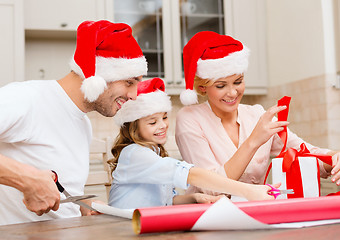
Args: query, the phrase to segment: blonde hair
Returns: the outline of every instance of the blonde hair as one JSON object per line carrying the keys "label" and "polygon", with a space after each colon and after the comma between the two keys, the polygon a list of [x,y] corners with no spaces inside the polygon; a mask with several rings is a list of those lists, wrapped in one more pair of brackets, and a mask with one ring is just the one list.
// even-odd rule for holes
{"label": "blonde hair", "polygon": [[[148,148],[156,152],[162,157],[166,157],[169,155],[168,154],[163,145],[159,144],[156,144],[152,142],[148,142],[142,139],[139,134],[138,121],[139,120],[136,120],[132,122],[126,122],[120,129],[120,131],[116,139],[111,151],[113,155],[113,159],[111,159],[107,161],[110,167],[111,171],[111,173],[115,170],[116,166],[117,166],[119,157],[123,148],[131,144],[135,143]],[[157,152],[158,148],[160,150]]]}
{"label": "blonde hair", "polygon": [[208,87],[213,85],[214,81],[210,79],[203,79],[197,76],[195,76],[194,81],[194,86],[193,86],[197,93],[201,95],[201,96],[205,96],[206,94],[204,91],[203,93],[199,87]]}

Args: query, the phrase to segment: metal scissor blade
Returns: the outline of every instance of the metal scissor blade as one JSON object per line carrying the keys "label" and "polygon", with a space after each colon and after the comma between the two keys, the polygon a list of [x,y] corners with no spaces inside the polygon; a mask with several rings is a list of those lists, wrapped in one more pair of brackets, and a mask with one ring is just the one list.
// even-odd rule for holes
{"label": "metal scissor blade", "polygon": [[65,199],[61,200],[60,203],[74,202],[76,201],[83,200],[91,198],[97,197],[97,195],[82,195],[80,196],[70,196]]}
{"label": "metal scissor blade", "polygon": [[71,194],[70,194],[64,189],[62,192],[67,198],[72,197]]}
{"label": "metal scissor blade", "polygon": [[280,194],[294,194],[294,190],[292,189],[289,189],[285,190],[280,190]]}
{"label": "metal scissor blade", "polygon": [[72,203],[74,203],[80,205],[78,206],[82,206],[93,211],[98,212],[98,211],[87,204],[81,201],[76,201]]}
{"label": "metal scissor blade", "polygon": [[[56,172],[52,170],[52,172],[53,172],[55,176],[54,180],[57,186],[58,190],[62,193],[68,198],[73,198],[72,195],[67,192],[64,187],[60,184],[58,180],[58,176]],[[78,199],[76,200],[70,201],[72,202],[79,205],[89,209],[93,211],[98,211],[87,204],[83,202],[82,202]],[[62,201],[60,201],[62,204],[63,199]],[[88,198],[90,197],[85,197]],[[84,199],[83,197],[82,199]]]}

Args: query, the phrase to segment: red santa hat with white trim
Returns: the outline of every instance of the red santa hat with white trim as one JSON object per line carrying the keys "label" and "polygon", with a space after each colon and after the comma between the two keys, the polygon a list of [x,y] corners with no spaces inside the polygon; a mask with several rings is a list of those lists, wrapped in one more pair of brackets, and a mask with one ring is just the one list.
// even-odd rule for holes
{"label": "red santa hat with white trim", "polygon": [[137,95],[136,100],[129,100],[123,104],[121,109],[118,111],[114,117],[114,121],[121,127],[125,122],[132,122],[138,119],[149,116],[156,113],[163,112],[170,112],[172,108],[170,97],[165,93],[165,86],[163,80],[159,78],[154,78],[152,79],[146,80],[138,83],[137,88]]}
{"label": "red santa hat with white trim", "polygon": [[104,20],[98,21],[86,21],[80,24],[77,30],[77,44],[75,53],[70,63],[71,70],[72,70],[84,79],[82,84],[81,89],[86,99],[90,102],[95,101],[104,91],[107,87],[107,83],[136,77],[147,74],[147,62],[138,44],[132,35],[132,30],[129,25],[122,23],[114,23]]}
{"label": "red santa hat with white trim", "polygon": [[194,35],[183,48],[183,57],[184,71],[186,86],[186,90],[180,94],[180,99],[183,105],[189,105],[197,103],[197,93],[193,89],[195,75],[203,79],[215,80],[237,74],[242,74],[247,70],[248,66],[249,49],[240,42],[227,35],[223,35],[210,31],[203,31]]}

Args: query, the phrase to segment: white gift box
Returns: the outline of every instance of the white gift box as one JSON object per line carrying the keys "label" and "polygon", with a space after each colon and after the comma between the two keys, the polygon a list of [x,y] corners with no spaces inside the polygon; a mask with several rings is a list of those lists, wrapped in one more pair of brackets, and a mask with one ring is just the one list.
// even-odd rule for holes
{"label": "white gift box", "polygon": [[[301,173],[301,175],[303,193],[299,192],[299,188],[294,189],[295,186],[288,186],[288,188],[294,190],[294,194],[290,194],[287,198],[287,194],[282,194],[277,197],[277,199],[285,199],[299,196],[300,197],[309,198],[316,197],[320,197],[320,185],[319,176],[318,159],[315,157],[298,157],[298,164],[292,163],[291,168],[300,168],[296,170]],[[282,171],[282,164],[283,158],[274,158],[272,161],[272,184],[276,183],[281,182],[281,185],[279,189],[287,189],[287,181],[286,177],[287,173]],[[301,185],[301,182],[294,182],[294,185],[297,186]]]}

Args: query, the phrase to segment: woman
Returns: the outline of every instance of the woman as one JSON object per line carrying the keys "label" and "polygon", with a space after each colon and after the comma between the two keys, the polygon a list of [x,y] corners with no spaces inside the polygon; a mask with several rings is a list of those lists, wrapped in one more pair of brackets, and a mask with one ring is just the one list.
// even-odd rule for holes
{"label": "woman", "polygon": [[[212,170],[232,179],[255,184],[263,184],[265,176],[269,163],[270,156],[277,156],[284,145],[276,133],[280,132],[289,122],[271,121],[277,112],[282,111],[285,107],[272,106],[267,112],[259,105],[252,106],[240,104],[245,88],[244,72],[247,70],[249,50],[240,42],[228,36],[207,31],[196,33],[183,49],[184,70],[187,90],[181,94],[181,100],[184,105],[197,104],[197,97],[196,92],[207,97],[208,102],[185,107],[178,112],[176,122],[176,141],[183,159],[196,166]],[[322,149],[305,143],[312,153],[320,153],[333,155],[333,166],[320,164],[320,172],[322,177],[327,177],[332,174],[332,181],[340,185],[339,162],[340,154],[326,149]],[[293,147],[297,149],[304,141],[293,133],[288,130],[288,136],[287,147]],[[202,192],[198,189],[190,189],[189,192]]]}

